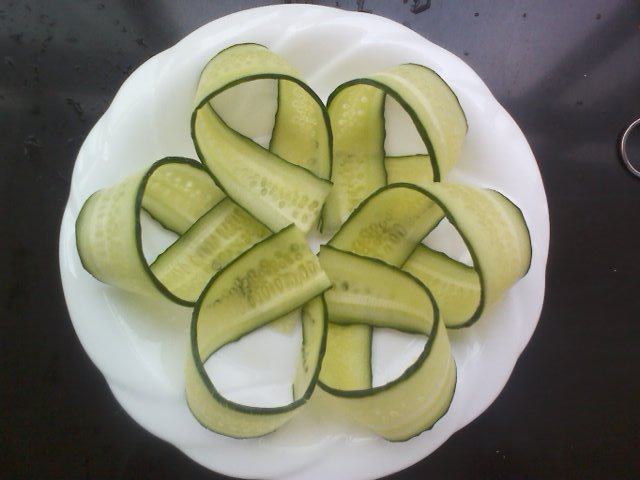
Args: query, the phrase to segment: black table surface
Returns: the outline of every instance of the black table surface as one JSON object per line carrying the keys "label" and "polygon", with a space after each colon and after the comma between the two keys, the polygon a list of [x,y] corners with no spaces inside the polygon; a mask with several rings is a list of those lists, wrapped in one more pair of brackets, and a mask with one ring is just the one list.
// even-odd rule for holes
{"label": "black table surface", "polygon": [[[640,478],[640,183],[623,169],[615,151],[620,130],[640,115],[640,2],[631,0],[535,1],[482,1],[344,0],[306,2],[369,11],[401,22],[464,59],[479,74],[525,132],[538,161],[547,191],[551,220],[551,242],[545,303],[540,323],[504,391],[483,415],[453,436],[429,458],[390,478],[537,478]],[[133,69],[204,23],[240,9],[283,2],[215,0],[182,1],[0,1],[0,183],[2,220],[0,224],[0,343],[0,478],[154,478],[219,478],[134,423],[113,398],[100,372],[95,368],[76,339],[63,298],[58,265],[58,233],[75,157],[85,136]]]}

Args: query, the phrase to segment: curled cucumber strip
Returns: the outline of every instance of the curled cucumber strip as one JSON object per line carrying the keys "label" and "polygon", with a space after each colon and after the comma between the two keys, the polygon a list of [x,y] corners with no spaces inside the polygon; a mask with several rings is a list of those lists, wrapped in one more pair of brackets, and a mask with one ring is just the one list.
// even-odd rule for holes
{"label": "curled cucumber strip", "polygon": [[[486,308],[498,301],[509,288],[529,270],[532,250],[528,229],[521,210],[504,196],[494,190],[449,183],[432,183],[419,187],[412,184],[398,183],[382,187],[360,205],[330,242],[331,246],[362,255],[379,259],[396,266],[400,266],[423,281],[434,293],[441,309],[447,311],[450,303],[460,302],[459,292],[452,291],[457,283],[467,291],[472,308],[467,309],[468,315],[444,317],[447,327],[458,327],[470,325],[478,319]],[[462,237],[473,259],[473,268],[465,266],[440,253],[419,244],[445,216]]]}
{"label": "curled cucumber strip", "polygon": [[[197,89],[195,105],[191,121],[191,132],[198,156],[210,171],[216,182],[227,195],[275,232],[292,223],[306,233],[316,225],[323,205],[332,185],[329,179],[331,166],[332,138],[328,115],[322,101],[301,79],[297,71],[283,59],[263,46],[255,44],[240,44],[227,48],[212,58],[202,71]],[[239,84],[260,79],[278,80],[278,106],[269,150],[230,128],[215,110],[211,101],[219,94]]]}
{"label": "curled cucumber strip", "polygon": [[[444,324],[449,328],[458,328],[472,325],[489,306],[498,301],[510,287],[528,271],[531,259],[531,245],[528,229],[521,211],[504,196],[492,190],[454,184],[432,183],[422,188],[415,185],[399,183],[382,187],[359,206],[330,242],[329,246],[383,261],[393,266],[401,267],[430,289],[439,307]],[[356,388],[372,378],[364,375],[366,367],[353,368],[354,362],[363,362],[362,348],[336,350],[330,344],[324,361],[329,371],[321,373],[327,385],[333,387],[335,382],[342,387]],[[469,249],[474,265],[472,269],[441,254],[419,244],[445,216],[456,229]],[[330,308],[329,338],[337,335],[343,344],[362,345],[371,339],[370,326],[356,329],[341,329],[336,334],[334,323],[343,323],[339,317],[335,319]]]}
{"label": "curled cucumber strip", "polygon": [[409,182],[421,184],[427,178],[433,181],[440,181],[458,161],[467,130],[466,118],[455,94],[439,75],[429,68],[414,64],[403,64],[370,76],[349,81],[337,87],[329,97],[328,108],[334,139],[334,153],[331,179],[334,185],[325,205],[323,216],[323,230],[336,231],[353,210],[366,198],[385,184],[399,181],[410,162],[385,157],[384,143],[386,134],[384,112],[385,96],[389,95],[401,105],[411,118],[428,151],[428,155],[416,155],[411,159],[415,163],[423,163],[415,170],[416,180]]}
{"label": "curled cucumber strip", "polygon": [[448,328],[459,328],[469,326],[476,322],[487,309],[501,299],[509,288],[527,273],[531,264],[532,248],[529,231],[521,210],[502,194],[493,190],[448,183],[437,183],[416,191],[428,196],[441,210],[458,232],[465,243],[473,261],[473,269],[420,245],[402,267],[425,283],[432,291],[444,315],[444,321]]}
{"label": "curled cucumber strip", "polygon": [[[181,305],[192,306],[213,274],[238,255],[271,233],[268,229],[222,193],[199,163],[185,158],[169,157],[155,163],[149,168],[132,175],[116,185],[96,192],[84,203],[76,222],[76,239],[78,251],[83,267],[98,280],[131,292],[166,298]],[[182,235],[150,265],[146,261],[142,247],[140,214],[143,207],[164,226]]]}
{"label": "curled cucumber strip", "polygon": [[[352,328],[360,325],[391,328],[427,336],[427,341],[417,360],[397,378],[383,385],[374,387],[369,384],[355,386],[351,378],[346,377],[353,372],[344,372],[341,365],[324,361],[319,384],[348,415],[390,441],[404,441],[432,427],[446,412],[451,404],[456,384],[456,368],[446,331],[435,302],[428,289],[415,278],[398,268],[378,260],[339,250],[329,246],[322,246],[319,256],[321,265],[332,281],[334,287],[325,294],[330,321]],[[358,349],[361,355],[349,355],[351,370],[370,371],[370,350]]]}
{"label": "curled cucumber strip", "polygon": [[[200,423],[208,429],[224,435],[239,438],[258,437],[272,432],[289,420],[310,397],[314,389],[320,369],[326,341],[326,310],[322,294],[332,283],[320,267],[319,261],[308,247],[303,233],[292,225],[260,242],[233,261],[213,277],[196,304],[191,325],[191,336],[186,368],[186,391],[189,408]],[[225,398],[207,375],[204,365],[208,358],[225,345],[238,340],[247,334],[277,319],[298,308],[302,308],[303,341],[300,359],[292,386],[292,402],[284,406],[268,408],[242,405]]]}
{"label": "curled cucumber strip", "polygon": [[433,183],[433,169],[428,155],[419,154],[404,156],[389,156],[385,158],[385,168],[387,175],[387,184],[398,183],[411,183],[419,186],[428,185]]}

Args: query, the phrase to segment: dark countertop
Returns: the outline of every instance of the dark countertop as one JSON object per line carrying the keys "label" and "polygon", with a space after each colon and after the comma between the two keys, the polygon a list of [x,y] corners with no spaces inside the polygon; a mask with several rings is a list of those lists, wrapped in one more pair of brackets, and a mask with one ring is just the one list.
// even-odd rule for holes
{"label": "dark countertop", "polygon": [[[624,171],[616,154],[616,140],[622,129],[640,114],[640,2],[631,0],[473,2],[393,0],[341,1],[306,2],[369,10],[403,23],[469,62],[523,129],[539,162],[548,197],[551,217],[551,242],[546,299],[541,321],[504,391],[484,414],[449,440],[430,457],[392,478],[482,478],[535,479],[640,478],[640,235],[640,182]],[[0,356],[0,470],[5,478],[154,478],[219,478],[136,425],[115,402],[103,378],[82,350],[69,320],[59,280],[57,238],[75,156],[83,140],[132,69],[208,21],[240,9],[283,2],[255,1],[108,1],[0,1],[0,180],[1,184],[0,285],[2,316]],[[415,3],[431,7],[419,13],[411,13]]]}

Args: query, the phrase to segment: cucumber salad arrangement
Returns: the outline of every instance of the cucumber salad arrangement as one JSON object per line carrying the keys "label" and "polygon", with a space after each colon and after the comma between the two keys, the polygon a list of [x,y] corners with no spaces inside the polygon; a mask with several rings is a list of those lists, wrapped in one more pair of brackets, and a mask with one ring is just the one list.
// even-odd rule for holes
{"label": "cucumber salad arrangement", "polygon": [[[259,44],[237,44],[217,53],[204,68],[198,82],[191,122],[191,134],[199,161],[170,156],[110,187],[96,192],[86,200],[76,220],[76,244],[83,267],[96,279],[119,288],[193,308],[185,369],[186,399],[195,418],[208,429],[233,438],[252,438],[272,433],[299,412],[317,390],[356,421],[389,441],[405,441],[429,429],[448,411],[456,389],[456,367],[446,329],[469,327],[530,269],[531,241],[522,212],[508,198],[493,190],[446,182],[446,176],[459,159],[467,130],[465,115],[453,91],[433,70],[417,64],[405,64],[339,85],[324,103],[286,60]],[[293,316],[301,323],[302,342],[288,404],[271,408],[244,405],[226,398],[205,371],[205,362],[220,349],[265,325]],[[260,79],[277,80],[277,109],[268,149],[230,127],[216,110],[214,98],[237,85]],[[372,370],[372,336],[375,328],[388,328],[427,337],[421,352],[399,377],[374,386]],[[412,120],[428,154],[389,157],[385,152],[385,97],[396,100]],[[454,226],[469,251],[471,267],[425,245],[423,241],[445,218]],[[143,253],[141,218],[142,210],[179,238],[150,263]],[[305,237],[314,229],[332,237],[315,255]]]}

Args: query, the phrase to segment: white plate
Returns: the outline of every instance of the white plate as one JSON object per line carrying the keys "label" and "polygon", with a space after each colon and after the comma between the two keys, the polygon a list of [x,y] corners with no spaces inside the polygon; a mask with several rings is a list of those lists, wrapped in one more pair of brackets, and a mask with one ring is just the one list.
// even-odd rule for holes
{"label": "white plate", "polygon": [[[145,429],[176,446],[196,462],[229,476],[292,479],[374,479],[402,469],[429,455],[449,437],[483,412],[500,393],[537,323],[543,302],[549,235],[549,224],[546,198],[537,165],[525,137],[508,113],[501,107],[478,76],[462,60],[401,25],[374,15],[313,6],[292,5],[257,8],[228,16],[203,26],[173,47],[147,61],[126,80],[106,113],[96,124],[82,146],[75,165],[70,196],[63,219],[60,240],[60,266],[65,295],[73,325],[85,350],[104,376],[120,405]],[[458,369],[458,386],[450,411],[431,430],[405,443],[389,443],[329,414],[319,405],[313,405],[276,433],[256,440],[234,440],[206,431],[191,416],[184,400],[182,367],[189,310],[166,304],[157,305],[98,283],[81,268],[74,243],[74,221],[84,200],[95,190],[113,184],[165,155],[182,155],[196,158],[189,134],[189,119],[199,72],[209,58],[224,47],[241,42],[260,42],[285,57],[304,74],[313,88],[324,98],[336,85],[351,78],[405,62],[421,63],[435,69],[456,91],[469,121],[469,131],[462,158],[448,179],[496,188],[521,206],[532,234],[533,260],[530,272],[507,294],[503,301],[471,328],[450,333]]]}

